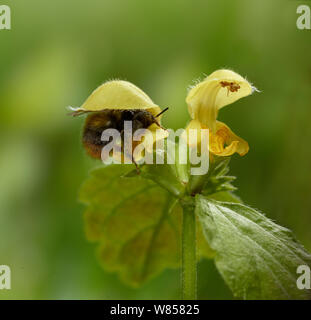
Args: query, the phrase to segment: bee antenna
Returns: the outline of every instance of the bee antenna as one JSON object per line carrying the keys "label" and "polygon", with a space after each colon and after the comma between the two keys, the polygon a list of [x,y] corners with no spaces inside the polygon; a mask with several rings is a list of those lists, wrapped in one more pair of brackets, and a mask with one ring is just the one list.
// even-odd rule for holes
{"label": "bee antenna", "polygon": [[160,112],[160,113],[155,116],[155,118],[159,117],[161,115],[169,109],[168,107],[166,108]]}

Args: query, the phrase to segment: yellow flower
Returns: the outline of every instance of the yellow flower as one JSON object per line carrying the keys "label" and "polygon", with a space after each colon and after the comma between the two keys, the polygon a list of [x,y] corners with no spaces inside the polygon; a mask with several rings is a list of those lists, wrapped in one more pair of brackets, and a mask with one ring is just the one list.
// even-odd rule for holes
{"label": "yellow flower", "polygon": [[233,133],[228,126],[221,122],[216,120],[219,109],[240,99],[253,93],[256,89],[245,79],[233,71],[227,70],[217,70],[190,90],[186,99],[188,106],[188,110],[190,115],[193,120],[188,125],[187,130],[192,129],[209,129],[209,149],[211,153],[220,156],[229,156],[236,152],[242,156],[248,152],[249,148],[248,143]]}
{"label": "yellow flower", "polygon": [[77,108],[71,108],[76,114],[81,113],[96,111],[100,111],[106,109],[117,109],[121,110],[130,109],[144,109],[155,115],[161,112],[160,107],[153,103],[149,96],[136,86],[128,81],[118,80],[111,80],[113,81],[108,81],[101,85],[96,89],[92,93],[86,100],[81,107]]}

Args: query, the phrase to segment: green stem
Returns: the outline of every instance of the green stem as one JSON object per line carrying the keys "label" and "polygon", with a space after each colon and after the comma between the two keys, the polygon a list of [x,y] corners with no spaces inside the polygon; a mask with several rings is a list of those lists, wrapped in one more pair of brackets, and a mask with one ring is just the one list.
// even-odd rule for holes
{"label": "green stem", "polygon": [[183,205],[183,217],[182,240],[182,298],[185,300],[196,300],[197,280],[196,252],[196,221],[193,206],[187,205]]}

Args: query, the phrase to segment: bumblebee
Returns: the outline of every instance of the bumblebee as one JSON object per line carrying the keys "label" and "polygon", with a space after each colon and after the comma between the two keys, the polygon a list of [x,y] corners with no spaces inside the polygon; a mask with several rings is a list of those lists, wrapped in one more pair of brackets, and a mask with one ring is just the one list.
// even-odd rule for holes
{"label": "bumblebee", "polygon": [[[133,134],[139,129],[154,128],[154,123],[157,129],[167,130],[160,125],[160,117],[168,108],[162,110],[156,105],[152,101],[141,89],[126,81],[115,80],[107,82],[96,89],[79,109],[70,108],[74,111],[69,115],[76,116],[87,114],[82,135],[82,143],[88,155],[96,159],[101,159],[101,149],[111,141],[102,141],[102,134],[105,129],[117,129],[120,133],[123,145],[124,131],[124,121],[132,121],[132,126]],[[137,167],[135,159],[130,155],[131,159]]]}
{"label": "bumblebee", "polygon": [[[156,118],[169,109],[167,108],[154,117],[149,111],[140,109],[126,110],[110,109],[106,109],[96,112],[92,112],[87,116],[83,130],[82,137],[82,143],[87,152],[87,154],[96,159],[101,159],[101,149],[111,141],[102,141],[102,132],[107,129],[115,129],[119,131],[123,140],[124,125],[124,121],[131,121],[133,133],[139,129],[145,129],[154,124],[165,130],[160,124]],[[77,116],[83,114],[79,112],[74,112],[70,115]]]}

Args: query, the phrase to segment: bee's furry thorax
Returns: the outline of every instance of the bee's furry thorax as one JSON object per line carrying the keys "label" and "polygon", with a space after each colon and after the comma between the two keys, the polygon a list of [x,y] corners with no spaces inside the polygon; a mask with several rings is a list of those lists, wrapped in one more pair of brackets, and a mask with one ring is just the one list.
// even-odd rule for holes
{"label": "bee's furry thorax", "polygon": [[110,142],[108,141],[102,141],[101,139],[103,131],[107,129],[114,129],[118,130],[123,138],[124,125],[124,121],[132,121],[132,127],[133,133],[139,129],[145,129],[154,123],[159,124],[156,119],[149,111],[141,109],[127,109],[123,110],[117,109],[107,109],[97,112],[93,112],[87,116],[85,124],[83,131],[82,141],[85,148],[88,154],[94,158],[101,159],[101,151],[104,146]]}

